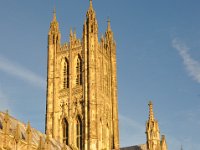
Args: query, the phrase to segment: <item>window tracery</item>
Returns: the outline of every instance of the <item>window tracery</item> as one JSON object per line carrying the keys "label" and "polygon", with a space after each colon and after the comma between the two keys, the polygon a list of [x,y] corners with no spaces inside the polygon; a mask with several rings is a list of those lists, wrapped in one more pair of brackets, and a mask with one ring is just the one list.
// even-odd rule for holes
{"label": "window tracery", "polygon": [[69,63],[66,58],[64,63],[63,70],[63,87],[64,89],[69,88]]}
{"label": "window tracery", "polygon": [[76,85],[82,85],[82,61],[80,57],[81,56],[78,56],[76,66]]}
{"label": "window tracery", "polygon": [[64,142],[67,146],[69,144],[68,140],[69,142],[69,125],[67,119],[64,119],[63,122],[63,144]]}
{"label": "window tracery", "polygon": [[77,148],[79,148],[79,150],[82,150],[83,145],[82,147],[82,142],[83,134],[82,136],[83,131],[82,133],[83,126],[82,125],[82,121],[80,117],[81,116],[78,116],[76,122],[76,138]]}

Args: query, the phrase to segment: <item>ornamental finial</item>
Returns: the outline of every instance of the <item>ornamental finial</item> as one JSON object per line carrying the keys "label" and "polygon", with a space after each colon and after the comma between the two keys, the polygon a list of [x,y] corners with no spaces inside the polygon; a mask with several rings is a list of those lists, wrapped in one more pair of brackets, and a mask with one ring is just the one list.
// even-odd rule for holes
{"label": "ornamental finial", "polygon": [[153,106],[152,100],[151,102],[150,100],[148,106],[149,104],[149,120],[153,121],[154,119]]}
{"label": "ornamental finial", "polygon": [[56,8],[54,6],[53,15],[53,21],[56,21]]}
{"label": "ornamental finial", "polygon": [[90,8],[94,7],[93,6],[92,4],[92,0],[90,0]]}
{"label": "ornamental finial", "polygon": [[107,31],[111,31],[111,27],[110,22],[111,22],[109,17],[108,16],[107,25]]}

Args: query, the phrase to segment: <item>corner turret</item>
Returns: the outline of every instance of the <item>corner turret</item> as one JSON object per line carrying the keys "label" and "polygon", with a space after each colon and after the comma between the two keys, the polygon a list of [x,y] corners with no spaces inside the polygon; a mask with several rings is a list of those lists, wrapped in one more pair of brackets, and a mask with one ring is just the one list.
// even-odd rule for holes
{"label": "corner turret", "polygon": [[158,122],[154,117],[153,106],[153,104],[151,100],[148,105],[149,105],[149,118],[147,122],[146,123],[146,129],[147,145],[147,150],[167,150],[167,146],[165,137],[163,134],[161,140],[160,139],[160,134]]}
{"label": "corner turret", "polygon": [[149,118],[146,124],[146,128],[147,144],[147,150],[160,150],[160,133],[159,128],[158,121],[154,119],[153,106],[153,104],[151,100],[148,105],[149,105]]}
{"label": "corner turret", "polygon": [[47,110],[46,115],[46,125],[45,130],[46,134],[48,132],[50,133],[50,137],[57,138],[58,137],[55,131],[56,129],[53,130],[53,125],[55,125],[51,123],[54,119],[54,122],[57,118],[55,117],[57,117],[55,113],[52,113],[57,111],[58,107],[57,105],[53,105],[54,99],[55,101],[55,96],[54,94],[56,90],[55,89],[55,84],[58,79],[57,78],[58,75],[56,73],[57,67],[57,52],[60,51],[61,44],[61,34],[59,28],[59,24],[56,18],[56,12],[54,8],[53,14],[53,18],[50,24],[50,27],[48,35],[48,57],[47,80],[47,91],[46,110]]}
{"label": "corner turret", "polygon": [[56,45],[60,45],[60,40],[61,36],[59,28],[59,24],[56,18],[56,12],[55,7],[53,13],[53,18],[51,22],[49,31],[48,36],[48,40],[49,44],[48,42],[49,45],[53,44]]}
{"label": "corner turret", "polygon": [[84,25],[85,26],[87,27],[87,32],[85,32],[89,35],[94,37],[94,40],[98,40],[98,24],[97,22],[95,10],[93,8],[92,0],[90,0],[90,5],[86,15],[86,21]]}
{"label": "corner turret", "polygon": [[165,135],[162,135],[161,142],[161,150],[167,150],[167,145]]}
{"label": "corner turret", "polygon": [[111,23],[110,19],[108,19],[107,24],[107,29],[105,33],[106,40],[109,42],[112,42],[113,44],[114,40],[113,33],[111,28],[111,24],[110,21]]}

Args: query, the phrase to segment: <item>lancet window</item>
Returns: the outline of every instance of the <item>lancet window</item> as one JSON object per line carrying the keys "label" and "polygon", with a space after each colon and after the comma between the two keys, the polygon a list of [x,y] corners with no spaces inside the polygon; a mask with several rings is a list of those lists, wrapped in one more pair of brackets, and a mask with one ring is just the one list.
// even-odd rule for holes
{"label": "lancet window", "polygon": [[65,143],[67,145],[70,143],[68,142],[69,140],[69,125],[67,120],[65,118],[63,121],[63,143]]}
{"label": "lancet window", "polygon": [[77,59],[76,70],[76,85],[82,85],[82,61],[79,55]]}
{"label": "lancet window", "polygon": [[68,63],[67,58],[64,63],[63,74],[63,87],[64,89],[69,88],[69,61]]}
{"label": "lancet window", "polygon": [[0,123],[0,129],[3,129],[3,126],[1,120]]}
{"label": "lancet window", "polygon": [[83,128],[82,121],[80,117],[80,116],[77,117],[76,126],[76,140],[77,148],[80,150],[84,149],[83,148],[83,143],[82,145],[83,138],[82,140],[83,136],[83,131],[82,130]]}

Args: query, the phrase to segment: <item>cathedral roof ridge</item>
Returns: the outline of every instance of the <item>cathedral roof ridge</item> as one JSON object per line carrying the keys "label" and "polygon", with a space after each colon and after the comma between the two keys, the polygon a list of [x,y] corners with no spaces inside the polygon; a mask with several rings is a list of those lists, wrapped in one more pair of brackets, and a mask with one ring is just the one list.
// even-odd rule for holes
{"label": "cathedral roof ridge", "polygon": [[[9,116],[10,127],[9,131],[9,135],[15,136],[17,125],[20,130],[20,132],[22,136],[22,140],[25,140],[26,135],[27,136],[26,132],[27,128],[31,129],[32,134],[33,132],[32,143],[33,145],[37,145],[39,144],[39,140],[37,140],[41,138],[45,140],[47,135],[38,130],[34,128],[30,125],[30,122],[28,122],[28,124],[22,122],[12,116],[8,114]],[[61,150],[62,144],[54,139],[51,138],[50,141],[51,148],[58,149],[56,150]],[[4,112],[0,111],[0,122],[2,125],[5,116],[7,113],[8,112]],[[66,148],[69,149],[69,147]],[[1,128],[0,130],[2,130]]]}

